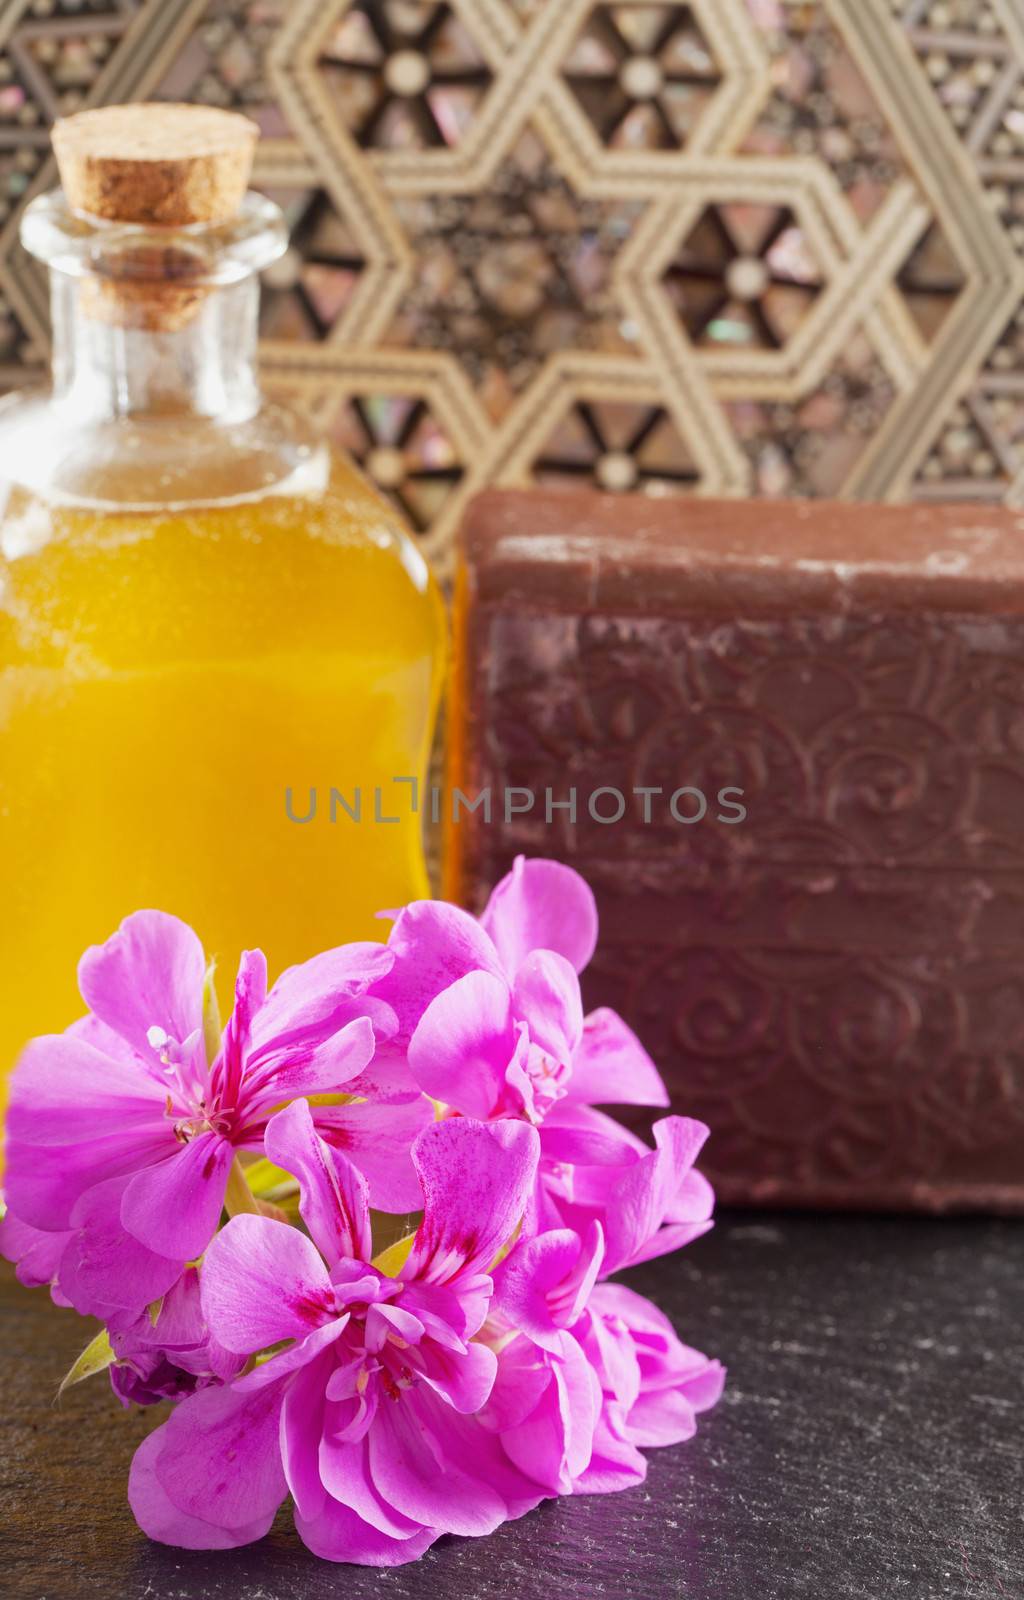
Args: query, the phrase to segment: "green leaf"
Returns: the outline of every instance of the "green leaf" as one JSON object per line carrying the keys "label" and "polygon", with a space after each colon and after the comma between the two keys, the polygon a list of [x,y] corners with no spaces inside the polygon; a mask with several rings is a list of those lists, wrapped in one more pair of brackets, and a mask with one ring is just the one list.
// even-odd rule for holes
{"label": "green leaf", "polygon": [[83,1351],[65,1376],[58,1391],[58,1399],[70,1387],[110,1367],[116,1358],[110,1344],[107,1329],[103,1328]]}
{"label": "green leaf", "polygon": [[225,1197],[225,1207],[230,1217],[245,1213],[256,1214],[260,1212],[259,1202],[250,1189],[245,1173],[236,1154],[229,1171]]}
{"label": "green leaf", "polygon": [[386,1277],[395,1277],[408,1259],[416,1233],[411,1233],[392,1244],[373,1258],[372,1265]]}
{"label": "green leaf", "polygon": [[299,1186],[296,1180],[283,1169],[270,1162],[267,1158],[260,1158],[244,1167],[245,1178],[253,1194],[259,1198],[277,1202],[298,1194]]}

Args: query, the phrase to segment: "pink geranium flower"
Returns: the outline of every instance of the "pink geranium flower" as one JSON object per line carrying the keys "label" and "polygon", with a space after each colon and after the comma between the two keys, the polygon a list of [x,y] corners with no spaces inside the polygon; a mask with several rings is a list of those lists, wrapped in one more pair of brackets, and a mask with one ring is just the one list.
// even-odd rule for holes
{"label": "pink geranium flower", "polygon": [[393,1065],[381,1086],[369,1069],[377,1031],[385,1038],[398,1027],[393,1011],[368,992],[391,968],[395,956],[380,945],[355,943],[285,972],[267,994],[265,957],[257,950],[241,957],[233,1010],[218,1046],[208,1049],[203,1019],[207,962],[196,934],[174,916],[146,910],[130,916],[110,939],[86,952],[79,966],[79,984],[90,1013],[63,1034],[33,1039],[14,1072],[7,1124],[7,1199],[14,1225],[6,1230],[5,1249],[19,1249],[18,1223],[34,1231],[20,1240],[42,1262],[37,1232],[68,1233],[54,1270],[59,1291],[76,1309],[124,1324],[171,1287],[187,1262],[200,1256],[218,1227],[236,1153],[260,1150],[272,1110],[298,1095],[388,1093],[390,1105],[321,1106],[316,1115],[330,1138],[357,1148],[379,1207],[403,1210],[417,1197],[407,1147],[429,1113],[413,1083],[397,1088]]}
{"label": "pink geranium flower", "polygon": [[[593,893],[578,873],[558,862],[520,858],[492,894],[479,920],[452,904],[417,901],[398,914],[389,942],[396,965],[375,988],[395,1009],[413,1078],[428,1095],[454,1113],[483,1120],[520,1119],[539,1127],[541,1152],[537,1191],[526,1229],[533,1232],[570,1225],[583,1232],[589,1220],[600,1219],[605,1227],[607,1273],[684,1244],[709,1228],[714,1192],[692,1164],[708,1131],[703,1124],[680,1118],[666,1119],[656,1127],[656,1152],[596,1108],[607,1103],[666,1107],[669,1096],[654,1064],[634,1034],[614,1011],[603,1007],[584,1017],[578,975],[592,956],[598,934]],[[632,1256],[618,1245],[617,1221],[638,1185],[659,1212]],[[653,1189],[637,1167],[656,1168],[659,1180]]]}
{"label": "pink geranium flower", "polygon": [[[712,1189],[693,1167],[708,1129],[677,1115],[656,1122],[653,1148],[597,1109],[609,1103],[666,1106],[668,1097],[652,1061],[620,1018],[606,1008],[584,1018],[578,981],[597,936],[594,900],[581,877],[559,863],[518,859],[478,920],[452,906],[416,902],[397,915],[389,944],[349,944],[284,973],[269,992],[262,953],[242,955],[228,1026],[220,1031],[207,963],[196,935],[173,916],[141,911],[79,964],[88,1015],[62,1034],[32,1041],[15,1073],[8,1125],[8,1210],[0,1224],[0,1251],[16,1261],[19,1278],[108,1323],[69,1374],[71,1382],[105,1364],[122,1404],[172,1402],[171,1416],[136,1451],[128,1494],[140,1526],[155,1539],[189,1548],[230,1548],[261,1538],[290,1493],[301,1538],[324,1558],[384,1566],[412,1561],[444,1533],[483,1535],[551,1495],[615,1490],[644,1478],[643,1448],[688,1438],[723,1386],[719,1364],[682,1345],[658,1310],[607,1276],[686,1242],[711,1225]],[[239,1153],[265,1154],[283,1197],[297,1193],[303,1231],[253,1197]],[[423,1215],[407,1239],[374,1255],[369,1207]]]}
{"label": "pink geranium flower", "polygon": [[155,1316],[147,1307],[131,1325],[110,1334],[110,1344],[116,1359],[110,1368],[111,1386],[123,1405],[145,1406],[165,1401],[176,1402],[201,1389],[220,1384],[238,1375],[245,1360],[220,1346],[209,1334],[201,1310],[198,1268],[188,1267],[158,1305]]}
{"label": "pink geranium flower", "polygon": [[[604,1242],[600,1224],[593,1223],[584,1238],[569,1230],[552,1231],[520,1242],[497,1271],[491,1318],[498,1335],[499,1366],[481,1421],[496,1433],[510,1458],[543,1482],[549,1494],[616,1491],[643,1480],[648,1466],[639,1448],[680,1443],[696,1433],[696,1415],[716,1404],[726,1375],[719,1363],[681,1344],[665,1316],[654,1305],[621,1285],[596,1283],[603,1266]],[[634,1252],[642,1255],[644,1222],[638,1213],[630,1224],[635,1230]]]}
{"label": "pink geranium flower", "polygon": [[474,1338],[487,1313],[493,1286],[487,1268],[515,1231],[535,1181],[538,1137],[530,1126],[513,1120],[490,1126],[463,1120],[434,1123],[420,1134],[413,1149],[425,1211],[407,1259],[393,1274],[371,1263],[366,1184],[354,1166],[318,1136],[308,1107],[300,1100],[277,1114],[266,1131],[267,1153],[301,1180],[301,1212],[312,1239],[270,1219],[244,1215],[230,1221],[209,1248],[202,1270],[202,1302],[211,1334],[227,1349],[246,1356],[289,1341],[289,1346],[222,1391],[206,1390],[185,1401],[137,1451],[128,1492],[138,1522],[153,1539],[194,1548],[232,1547],[262,1537],[288,1491],[294,1499],[297,1530],[312,1551],[329,1559],[393,1566],[414,1559],[444,1532],[481,1535],[538,1504],[546,1490],[510,1462],[499,1441],[473,1417],[488,1397],[498,1363],[492,1349]]}
{"label": "pink geranium flower", "polygon": [[604,1257],[604,1240],[600,1223],[593,1221],[584,1238],[567,1229],[552,1230],[521,1241],[496,1271],[491,1326],[499,1353],[496,1380],[480,1420],[498,1436],[509,1458],[540,1480],[549,1495],[571,1493],[574,1481],[589,1465],[602,1404],[601,1383],[571,1331],[590,1300]]}
{"label": "pink geranium flower", "polygon": [[600,1382],[601,1402],[590,1465],[574,1479],[573,1492],[613,1492],[644,1480],[648,1466],[640,1449],[676,1444],[692,1438],[697,1430],[697,1416],[715,1405],[722,1394],[726,1373],[721,1363],[682,1343],[664,1314],[649,1301],[621,1284],[598,1284],[584,1314],[572,1331]]}

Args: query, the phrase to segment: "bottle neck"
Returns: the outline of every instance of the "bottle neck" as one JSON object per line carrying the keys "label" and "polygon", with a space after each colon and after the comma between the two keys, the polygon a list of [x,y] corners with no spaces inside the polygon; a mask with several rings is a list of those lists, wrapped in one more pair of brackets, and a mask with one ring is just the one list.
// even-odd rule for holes
{"label": "bottle neck", "polygon": [[58,270],[51,271],[53,399],[81,420],[108,421],[125,417],[201,417],[224,423],[244,422],[259,410],[260,398],[256,361],[259,282],[254,274],[231,283],[205,287],[186,313],[172,318],[146,315],[145,289],[128,316],[103,303],[96,280]]}

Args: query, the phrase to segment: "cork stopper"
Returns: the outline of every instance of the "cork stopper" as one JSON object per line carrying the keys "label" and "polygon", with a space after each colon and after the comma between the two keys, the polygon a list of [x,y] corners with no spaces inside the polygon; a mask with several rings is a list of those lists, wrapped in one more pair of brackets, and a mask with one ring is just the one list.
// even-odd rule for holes
{"label": "cork stopper", "polygon": [[93,257],[94,275],[82,280],[79,303],[83,315],[109,324],[172,333],[190,322],[208,297],[208,257],[201,242],[175,231],[199,224],[213,228],[233,222],[245,198],[259,128],[239,114],[184,104],[151,103],[113,106],[83,112],[57,122],[51,135],[67,204],[77,214],[96,222],[136,226],[147,231],[137,240],[99,237]]}
{"label": "cork stopper", "polygon": [[56,122],[51,135],[65,197],[74,211],[107,221],[161,227],[225,223],[238,213],[248,185],[259,128],[239,114],[199,105],[153,103],[111,106],[83,112]]}

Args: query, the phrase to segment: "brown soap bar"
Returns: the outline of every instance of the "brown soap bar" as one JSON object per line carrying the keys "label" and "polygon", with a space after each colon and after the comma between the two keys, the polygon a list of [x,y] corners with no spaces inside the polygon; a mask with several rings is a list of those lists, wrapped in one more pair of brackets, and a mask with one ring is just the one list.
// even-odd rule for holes
{"label": "brown soap bar", "polygon": [[1024,1211],[1024,514],[966,505],[911,508],[491,491],[472,503],[464,530],[458,585],[449,785],[492,802],[448,825],[446,894],[476,909],[517,853],[558,856],[584,874],[598,895],[602,942],[584,983],[587,1005],[612,1004],[631,1022],[662,1069],[676,1110],[703,1118],[713,1129],[704,1164],[725,1203]]}

